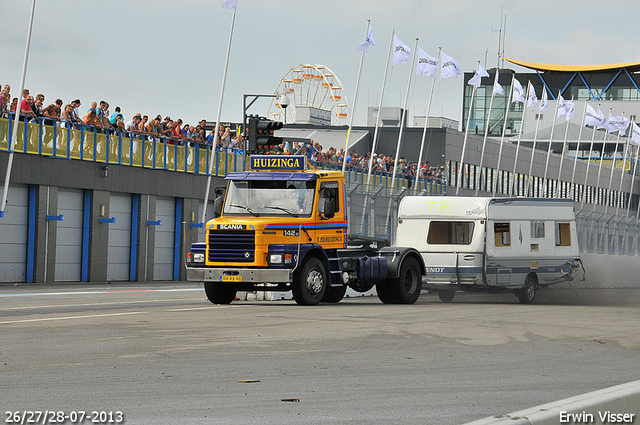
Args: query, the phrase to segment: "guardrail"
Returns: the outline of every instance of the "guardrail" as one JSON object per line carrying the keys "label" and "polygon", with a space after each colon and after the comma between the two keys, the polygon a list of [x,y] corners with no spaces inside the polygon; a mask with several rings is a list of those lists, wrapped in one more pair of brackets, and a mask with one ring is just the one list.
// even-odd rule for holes
{"label": "guardrail", "polygon": [[[105,130],[92,126],[76,125],[47,118],[35,118],[25,124],[23,120],[18,121],[18,136],[14,152],[40,155],[58,158],[81,160],[197,174],[208,175],[208,165],[211,155],[215,155],[212,175],[224,177],[231,171],[243,171],[247,169],[247,162],[241,150],[235,149],[221,151],[204,144],[166,137],[161,138],[109,129]],[[348,183],[360,183],[359,193],[364,193],[365,187],[376,187],[381,185],[385,187],[384,193],[389,195],[403,188],[418,184],[418,192],[436,195],[446,193],[446,183],[428,179],[420,179],[398,176],[394,190],[390,185],[392,178],[391,173],[372,173],[371,184],[364,184],[367,180],[367,170],[348,169],[345,178]],[[14,120],[11,115],[9,118],[0,118],[0,151],[10,151],[9,143],[13,127]],[[313,165],[320,168],[340,170],[342,165],[317,163]]]}
{"label": "guardrail", "polygon": [[[204,175],[208,175],[208,163],[214,154],[213,176],[225,176],[231,171],[245,170],[244,156],[237,150],[222,152],[202,144],[169,138],[160,138],[130,133],[118,130],[105,130],[90,126],[79,126],[75,128],[73,124],[44,118],[37,118],[27,123],[18,120],[18,135],[14,152],[47,156],[57,158],[80,160],[190,173]],[[15,121],[11,118],[0,118],[0,151],[10,151],[9,143]],[[44,124],[47,120],[52,124]]]}

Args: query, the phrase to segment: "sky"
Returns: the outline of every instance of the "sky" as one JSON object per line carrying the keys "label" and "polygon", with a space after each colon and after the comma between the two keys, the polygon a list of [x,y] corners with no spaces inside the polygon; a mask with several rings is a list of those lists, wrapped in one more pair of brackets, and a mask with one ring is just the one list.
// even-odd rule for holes
{"label": "sky", "polygon": [[[221,114],[222,121],[242,122],[243,94],[274,94],[286,72],[301,63],[321,64],[331,69],[341,82],[349,104],[353,105],[360,59],[356,46],[364,39],[368,19],[376,42],[364,59],[353,125],[366,125],[367,106],[378,106],[392,30],[410,48],[418,37],[420,47],[434,57],[439,49],[456,59],[464,72],[473,72],[479,60],[486,69],[496,67],[500,25],[506,16],[504,55],[508,58],[542,63],[584,65],[640,61],[640,29],[630,13],[638,3],[630,0],[593,1],[517,0],[438,0],[325,0],[321,2],[281,0],[239,0]],[[126,120],[136,113],[167,116],[193,124],[201,119],[215,121],[218,111],[223,71],[233,12],[222,7],[222,0],[67,0],[61,1],[37,0],[25,85],[33,94],[44,93],[46,105],[61,97],[66,104],[78,97],[87,109],[92,101],[107,100],[112,110],[120,105]],[[22,69],[31,4],[31,0],[0,0],[0,12],[3,24],[0,57],[0,85],[11,84],[11,97],[17,97]],[[430,115],[461,120],[463,77],[440,80],[438,75]],[[410,67],[408,63],[391,66],[383,105],[401,107],[405,102]],[[425,114],[433,78],[422,76],[412,79],[408,103],[409,117]],[[268,115],[269,100],[263,97],[247,111],[251,114]],[[527,73],[527,69],[505,63],[504,67]]]}

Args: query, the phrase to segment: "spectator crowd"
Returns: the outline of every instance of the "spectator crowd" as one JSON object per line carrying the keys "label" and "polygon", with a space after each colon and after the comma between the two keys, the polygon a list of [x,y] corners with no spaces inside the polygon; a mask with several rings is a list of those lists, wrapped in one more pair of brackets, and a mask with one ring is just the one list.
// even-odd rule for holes
{"label": "spectator crowd", "polygon": [[[82,111],[80,98],[66,104],[59,98],[45,107],[45,96],[39,93],[34,98],[28,89],[24,89],[21,100],[16,97],[12,98],[9,85],[5,85],[0,95],[0,117],[14,116],[19,106],[19,119],[25,121],[42,120],[44,124],[62,127],[77,128],[85,127],[104,133],[125,135],[142,138],[164,138],[169,144],[190,145],[201,144],[221,151],[242,153],[244,141],[242,134],[234,134],[229,127],[220,125],[214,142],[214,132],[207,132],[205,128],[206,120],[202,120],[194,126],[185,123],[179,118],[174,121],[168,116],[157,115],[151,119],[152,115],[134,114],[130,120],[126,120],[119,105],[111,113],[109,103],[105,101],[92,102],[88,110]],[[371,160],[373,173],[391,175],[396,167],[394,158],[385,154],[368,153],[362,156],[353,151],[346,152],[342,148],[338,150],[332,147],[325,151],[319,143],[312,140],[305,144],[285,142],[272,148],[268,154],[304,154],[313,165],[341,167],[344,159],[348,168],[368,172]],[[417,176],[422,179],[445,182],[445,166],[430,166],[428,162],[420,165],[420,171],[417,170],[417,163],[400,158],[397,165],[397,175],[411,179]]]}

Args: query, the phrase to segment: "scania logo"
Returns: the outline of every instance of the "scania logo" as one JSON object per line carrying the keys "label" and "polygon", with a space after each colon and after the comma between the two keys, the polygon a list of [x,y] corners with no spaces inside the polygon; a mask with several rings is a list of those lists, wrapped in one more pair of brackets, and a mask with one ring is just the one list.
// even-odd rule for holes
{"label": "scania logo", "polygon": [[232,224],[219,224],[218,227],[219,230],[244,230],[246,229],[246,225]]}
{"label": "scania logo", "polygon": [[250,252],[245,252],[244,254],[245,258],[250,258],[251,254]]}

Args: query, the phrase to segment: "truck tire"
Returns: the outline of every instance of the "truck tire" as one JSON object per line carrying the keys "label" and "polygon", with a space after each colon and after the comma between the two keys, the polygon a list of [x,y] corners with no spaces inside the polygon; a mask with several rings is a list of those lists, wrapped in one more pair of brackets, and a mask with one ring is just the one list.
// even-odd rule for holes
{"label": "truck tire", "polygon": [[205,282],[204,285],[206,295],[210,302],[214,304],[229,304],[235,299],[237,291],[233,286],[225,284],[214,283],[210,282]]}
{"label": "truck tire", "polygon": [[391,283],[389,279],[376,283],[376,290],[378,297],[382,303],[387,304],[392,304],[396,303],[391,295],[390,291],[390,287]]}
{"label": "truck tire", "polygon": [[529,304],[533,303],[536,293],[538,284],[537,283],[537,277],[533,274],[529,274],[526,279],[524,287],[518,291],[518,296],[520,303]]}
{"label": "truck tire", "polygon": [[415,258],[409,257],[404,260],[400,267],[400,274],[398,279],[388,279],[390,296],[395,304],[412,304],[416,302],[421,292],[422,286],[421,270],[419,264]]}
{"label": "truck tire", "polygon": [[455,291],[453,290],[438,290],[438,295],[441,301],[445,303],[449,303],[450,302],[454,299],[455,295]]}
{"label": "truck tire", "polygon": [[347,289],[347,286],[345,285],[337,287],[331,287],[329,284],[326,289],[325,293],[322,299],[322,302],[334,303],[338,303],[343,299]]}
{"label": "truck tire", "polygon": [[325,294],[328,284],[327,273],[323,263],[317,258],[312,257],[305,260],[300,271],[296,273],[292,287],[293,299],[300,305],[316,305],[321,302]]}

